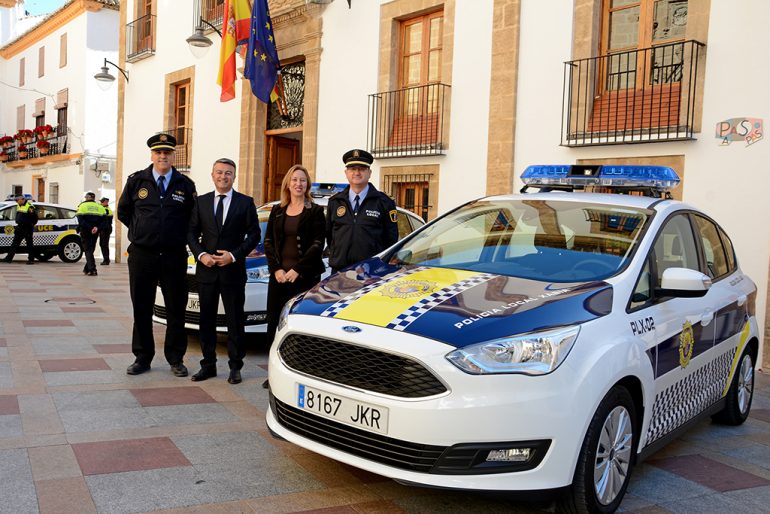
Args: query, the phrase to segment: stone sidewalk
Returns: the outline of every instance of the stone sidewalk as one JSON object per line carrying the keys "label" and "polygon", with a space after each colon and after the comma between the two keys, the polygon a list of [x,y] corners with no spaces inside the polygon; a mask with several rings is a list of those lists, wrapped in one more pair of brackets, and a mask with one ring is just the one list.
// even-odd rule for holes
{"label": "stone sidewalk", "polygon": [[[99,266],[99,277],[82,276],[82,263],[69,265],[55,261],[28,266],[19,261],[0,267],[0,448],[0,513],[29,513],[238,512],[249,513],[310,512],[332,513],[449,512],[553,512],[551,502],[528,502],[497,496],[451,492],[402,486],[390,480],[343,465],[270,437],[264,422],[268,393],[260,387],[266,373],[267,351],[257,343],[247,356],[242,385],[227,385],[226,361],[220,361],[219,377],[200,383],[172,376],[159,348],[151,372],[130,378],[124,370],[133,360],[130,350],[131,321],[127,271],[124,265]],[[643,513],[770,512],[770,377],[759,372],[751,418],[741,427],[724,427],[704,422],[637,468],[622,510]],[[200,357],[197,338],[191,336],[186,365],[194,373]],[[162,341],[163,327],[156,326],[156,341]]]}

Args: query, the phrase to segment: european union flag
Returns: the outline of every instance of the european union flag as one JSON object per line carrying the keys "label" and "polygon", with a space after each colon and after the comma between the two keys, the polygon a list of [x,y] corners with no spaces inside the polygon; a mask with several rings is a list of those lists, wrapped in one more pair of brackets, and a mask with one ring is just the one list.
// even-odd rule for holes
{"label": "european union flag", "polygon": [[249,36],[247,52],[245,63],[244,76],[250,81],[253,94],[262,101],[266,103],[270,102],[272,92],[276,82],[278,70],[280,64],[275,43],[271,19],[269,15],[267,0],[254,0],[251,21],[251,30]]}

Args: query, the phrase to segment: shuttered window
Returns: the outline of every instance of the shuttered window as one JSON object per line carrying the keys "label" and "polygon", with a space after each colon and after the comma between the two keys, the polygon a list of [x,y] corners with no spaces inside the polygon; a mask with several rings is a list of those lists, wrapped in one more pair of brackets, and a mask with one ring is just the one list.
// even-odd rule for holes
{"label": "shuttered window", "polygon": [[19,62],[20,67],[19,68],[19,86],[24,86],[25,84],[25,58],[21,58]]}
{"label": "shuttered window", "polygon": [[25,105],[22,105],[17,107],[17,130],[20,130],[25,128]]}
{"label": "shuttered window", "polygon": [[44,46],[39,48],[39,58],[38,77],[43,77],[45,72],[45,48]]}
{"label": "shuttered window", "polygon": [[67,33],[65,33],[60,36],[60,56],[59,67],[62,68],[67,65]]}

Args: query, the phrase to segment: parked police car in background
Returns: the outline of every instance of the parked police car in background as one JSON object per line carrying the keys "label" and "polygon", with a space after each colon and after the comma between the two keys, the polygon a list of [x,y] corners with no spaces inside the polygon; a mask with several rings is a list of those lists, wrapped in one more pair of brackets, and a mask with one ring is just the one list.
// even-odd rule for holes
{"label": "parked police car in background", "polygon": [[[680,181],[671,168],[619,166],[534,166],[522,174],[526,187],[540,187],[540,193],[491,197],[470,202],[436,220],[377,257],[332,276],[285,306],[269,359],[270,404],[266,422],[273,433],[303,447],[354,466],[408,483],[460,489],[521,491],[565,488],[561,509],[580,512],[612,512],[621,504],[635,462],[668,442],[695,419],[710,415],[720,422],[737,426],[747,418],[751,405],[758,345],[754,282],[740,270],[729,238],[718,224],[696,208],[670,199],[666,192]],[[604,186],[645,196],[570,191]]]}
{"label": "parked police car in background", "polygon": [[[46,261],[57,255],[63,262],[72,263],[77,262],[83,254],[83,248],[80,236],[76,233],[77,221],[75,217],[76,210],[54,204],[33,201],[38,213],[39,220],[34,230],[33,241],[36,258],[42,261]],[[0,253],[7,253],[12,243],[14,232],[17,203],[13,200],[0,202]],[[22,242],[19,252],[21,254],[26,253],[26,243]]]}
{"label": "parked police car in background", "polygon": [[[245,327],[246,332],[257,333],[265,333],[267,328],[267,294],[269,274],[263,243],[270,211],[279,202],[271,202],[257,208],[261,234],[261,240],[256,249],[246,260],[247,276],[246,295],[244,307],[246,316]],[[185,325],[188,329],[199,330],[200,308],[195,270],[196,262],[192,255],[188,263],[187,277],[188,281],[188,302],[185,315]],[[313,183],[311,187],[314,202],[325,208],[329,197],[345,188],[348,184]],[[410,211],[399,208],[399,238],[402,238],[416,229],[424,225],[424,221]],[[166,324],[166,313],[163,295],[158,287],[154,308],[153,321]],[[224,307],[220,299],[216,323],[218,332],[227,333],[227,328]],[[323,277],[328,276],[329,270]]]}

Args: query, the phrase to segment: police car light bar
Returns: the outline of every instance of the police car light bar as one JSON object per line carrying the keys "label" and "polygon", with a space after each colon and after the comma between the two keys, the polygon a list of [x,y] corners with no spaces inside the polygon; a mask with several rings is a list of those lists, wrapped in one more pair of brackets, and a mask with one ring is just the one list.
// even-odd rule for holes
{"label": "police car light bar", "polygon": [[605,165],[534,165],[526,168],[520,177],[525,185],[521,192],[525,192],[528,187],[535,187],[545,191],[555,190],[570,191],[578,189],[583,189],[587,186],[594,186],[618,189],[622,192],[632,191],[641,191],[656,196],[662,196],[679,184],[680,180],[673,168],[662,166]]}

